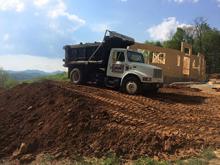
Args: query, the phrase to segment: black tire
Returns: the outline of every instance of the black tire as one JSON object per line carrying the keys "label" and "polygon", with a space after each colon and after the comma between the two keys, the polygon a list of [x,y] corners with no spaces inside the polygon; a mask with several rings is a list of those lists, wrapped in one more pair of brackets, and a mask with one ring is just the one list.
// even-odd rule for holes
{"label": "black tire", "polygon": [[122,91],[128,94],[133,95],[138,94],[140,92],[141,88],[141,84],[138,78],[134,77],[135,76],[131,76],[126,78],[125,79],[122,84]]}
{"label": "black tire", "polygon": [[154,94],[158,93],[159,89],[160,88],[155,87],[149,90],[149,91]]}
{"label": "black tire", "polygon": [[70,76],[71,82],[74,84],[82,84],[83,82],[83,73],[81,69],[79,68],[75,68],[71,71]]}

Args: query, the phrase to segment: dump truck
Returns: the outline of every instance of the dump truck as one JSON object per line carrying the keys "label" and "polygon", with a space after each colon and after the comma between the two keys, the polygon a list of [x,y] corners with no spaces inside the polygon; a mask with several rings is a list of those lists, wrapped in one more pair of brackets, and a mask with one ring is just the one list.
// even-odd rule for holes
{"label": "dump truck", "polygon": [[148,89],[152,91],[157,91],[163,84],[163,73],[161,68],[151,65],[145,63],[144,56],[143,54],[135,50],[130,50],[128,46],[135,44],[135,40],[132,38],[125,35],[120,34],[114,31],[106,30],[104,37],[102,42],[86,43],[85,44],[81,43],[76,45],[68,45],[64,46],[65,53],[64,66],[68,68],[68,78],[70,78],[71,82],[75,84],[82,84],[88,82],[88,84],[95,84],[102,85],[113,88],[121,89],[122,91],[132,95],[136,94],[140,92],[144,89]]}

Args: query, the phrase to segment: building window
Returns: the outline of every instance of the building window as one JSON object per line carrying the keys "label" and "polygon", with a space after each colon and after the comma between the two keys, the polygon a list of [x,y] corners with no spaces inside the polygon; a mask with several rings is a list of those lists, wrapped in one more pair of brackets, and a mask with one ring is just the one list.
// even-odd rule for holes
{"label": "building window", "polygon": [[185,48],[184,51],[186,55],[190,55],[190,49],[189,48]]}
{"label": "building window", "polygon": [[194,69],[198,68],[199,66],[198,62],[200,61],[194,59],[193,61],[193,65],[192,63]]}
{"label": "building window", "polygon": [[181,58],[181,56],[179,55],[177,55],[177,66],[180,66]]}
{"label": "building window", "polygon": [[159,64],[165,64],[166,62],[166,53],[153,53],[152,63]]}

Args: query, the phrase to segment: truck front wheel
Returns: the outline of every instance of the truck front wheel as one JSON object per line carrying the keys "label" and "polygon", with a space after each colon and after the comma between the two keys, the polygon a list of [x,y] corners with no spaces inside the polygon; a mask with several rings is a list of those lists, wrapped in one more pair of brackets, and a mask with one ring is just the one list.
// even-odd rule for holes
{"label": "truck front wheel", "polygon": [[82,71],[78,68],[74,68],[71,72],[70,74],[71,82],[75,84],[79,84],[83,83],[83,76]]}
{"label": "truck front wheel", "polygon": [[130,77],[126,78],[123,82],[122,87],[123,91],[131,95],[134,95],[140,92],[140,82],[138,78],[134,77]]}

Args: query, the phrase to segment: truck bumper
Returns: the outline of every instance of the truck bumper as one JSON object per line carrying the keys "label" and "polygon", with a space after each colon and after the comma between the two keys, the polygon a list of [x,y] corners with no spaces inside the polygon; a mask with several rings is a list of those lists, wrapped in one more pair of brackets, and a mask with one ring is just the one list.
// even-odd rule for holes
{"label": "truck bumper", "polygon": [[142,83],[142,89],[146,90],[157,89],[162,88],[163,87],[163,83]]}

